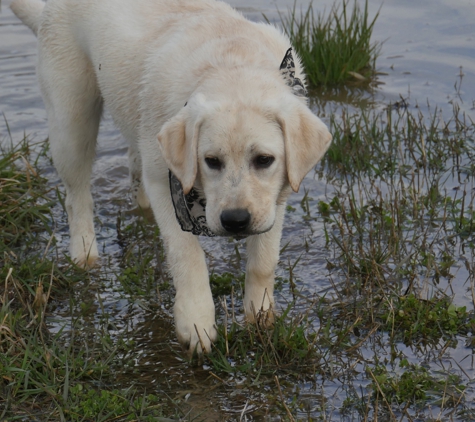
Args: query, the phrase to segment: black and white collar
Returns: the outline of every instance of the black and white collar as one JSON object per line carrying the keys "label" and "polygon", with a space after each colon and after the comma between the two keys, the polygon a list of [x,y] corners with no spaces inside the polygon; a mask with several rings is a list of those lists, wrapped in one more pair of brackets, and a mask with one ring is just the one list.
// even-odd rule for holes
{"label": "black and white collar", "polygon": [[211,237],[217,236],[208,228],[206,218],[206,199],[203,192],[193,187],[188,194],[184,194],[183,188],[180,182],[170,170],[169,172],[169,177],[170,189],[172,200],[175,210],[176,217],[183,231],[191,232],[195,235],[199,235]]}

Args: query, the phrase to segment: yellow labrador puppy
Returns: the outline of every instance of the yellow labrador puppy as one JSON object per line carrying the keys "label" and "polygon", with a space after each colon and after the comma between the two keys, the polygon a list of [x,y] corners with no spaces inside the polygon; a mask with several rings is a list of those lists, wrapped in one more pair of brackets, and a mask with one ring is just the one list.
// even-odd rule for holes
{"label": "yellow labrador puppy", "polygon": [[212,0],[49,0],[46,4],[39,0],[13,0],[12,11],[38,35],[38,77],[48,116],[50,145],[55,165],[66,188],[66,201],[70,230],[70,254],[79,265],[92,266],[98,257],[93,221],[93,202],[90,192],[90,178],[103,104],[107,107],[129,145],[130,171],[134,195],[141,208],[151,206],[165,243],[169,268],[176,290],[174,313],[178,340],[191,352],[208,352],[216,336],[215,312],[204,254],[196,235],[247,237],[248,257],[245,285],[244,308],[247,319],[253,322],[258,315],[272,314],[274,275],[278,254],[286,199],[291,190],[297,191],[302,180],[321,158],[332,139],[325,125],[307,108],[303,72],[298,58],[292,55],[289,39],[273,26],[249,21],[225,3]]}

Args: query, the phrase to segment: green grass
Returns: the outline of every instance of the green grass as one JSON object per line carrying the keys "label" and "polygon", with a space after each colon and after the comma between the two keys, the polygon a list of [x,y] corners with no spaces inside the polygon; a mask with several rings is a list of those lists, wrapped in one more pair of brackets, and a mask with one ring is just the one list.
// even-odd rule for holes
{"label": "green grass", "polygon": [[233,273],[225,272],[221,274],[216,274],[214,273],[210,275],[210,283],[212,292],[214,296],[232,295],[234,291],[242,291],[244,284],[245,275],[244,273],[238,276],[233,275]]}
{"label": "green grass", "polygon": [[[28,419],[81,421],[140,420],[159,420],[162,415],[162,406],[156,397],[139,391],[135,388],[114,389],[111,376],[112,362],[125,343],[117,340],[113,342],[106,330],[89,335],[80,317],[76,315],[74,293],[83,292],[89,276],[63,258],[55,263],[48,251],[55,248],[55,238],[52,229],[53,218],[51,211],[56,193],[41,175],[39,163],[46,154],[47,143],[32,145],[24,140],[17,147],[3,150],[0,163],[0,230],[2,234],[0,242],[0,304],[0,420]],[[50,313],[50,308],[62,303],[68,307],[69,302],[70,327],[66,323],[56,334],[46,328],[44,316]],[[87,310],[83,301],[79,309]]]}
{"label": "green grass", "polygon": [[318,363],[318,353],[315,344],[317,340],[317,334],[310,329],[312,325],[303,314],[293,318],[289,314],[294,304],[290,304],[283,314],[277,317],[272,327],[268,329],[254,324],[241,324],[227,316],[226,321],[230,321],[229,325],[223,324],[218,327],[219,334],[218,341],[214,344],[212,353],[207,358],[215,370],[230,373],[259,373],[259,375],[272,375],[279,371],[283,373],[294,373],[303,366],[307,366]]}
{"label": "green grass", "polygon": [[[0,228],[5,246],[17,246],[24,235],[30,237],[38,233],[42,234],[49,229],[48,222],[48,216],[53,202],[47,197],[48,189],[37,189],[45,184],[45,180],[37,173],[37,158],[31,162],[30,146],[28,142],[24,141],[17,147],[0,151],[0,189],[1,195],[0,218]],[[14,164],[18,162],[22,164],[22,171]],[[36,156],[41,156],[42,152]]]}
{"label": "green grass", "polygon": [[312,2],[306,10],[297,11],[297,1],[289,12],[288,16],[280,15],[282,25],[293,46],[301,58],[306,72],[308,81],[312,87],[337,85],[348,83],[369,83],[376,77],[375,63],[382,44],[371,41],[374,25],[379,13],[370,19],[368,11],[368,4],[367,0],[362,10],[355,0],[351,8],[349,0],[345,0],[340,4],[335,2],[327,16],[322,12],[315,12]]}
{"label": "green grass", "polygon": [[[366,284],[386,286],[393,280],[407,280],[410,292],[412,280],[423,275],[436,280],[449,278],[454,261],[453,247],[443,240],[449,235],[460,238],[471,247],[473,243],[473,195],[448,190],[444,183],[455,172],[459,172],[469,178],[473,178],[474,123],[456,114],[447,122],[437,118],[437,111],[426,119],[420,114],[389,110],[379,114],[360,113],[352,116],[344,114],[340,121],[332,121],[332,131],[336,140],[323,160],[327,175],[336,188],[332,200],[319,202],[318,208],[325,221],[327,241],[335,245],[340,252],[338,260],[348,275],[360,288]],[[453,131],[446,129],[451,125],[455,127]],[[453,159],[460,161],[453,166]]]}
{"label": "green grass", "polygon": [[427,300],[420,299],[413,294],[409,294],[411,295],[398,297],[395,302],[389,303],[385,302],[383,314],[381,317],[384,329],[394,333],[401,338],[404,343],[409,345],[421,341],[425,343],[432,342],[438,342],[442,337],[446,340],[453,338],[457,334],[463,334],[474,329],[475,320],[471,319],[467,311],[465,306],[458,307],[447,297],[438,297]]}
{"label": "green grass", "polygon": [[454,405],[462,399],[465,386],[460,384],[460,378],[454,374],[449,374],[444,377],[437,377],[431,374],[427,369],[422,366],[408,363],[407,360],[402,360],[399,366],[403,369],[401,373],[391,373],[383,366],[378,366],[372,369],[368,367],[367,370],[373,380],[371,387],[374,392],[374,400],[380,399],[381,401],[389,403],[394,402],[400,404],[409,404],[414,403],[423,405],[427,402],[429,398],[435,399],[447,405]]}
{"label": "green grass", "polygon": [[161,406],[157,397],[153,395],[138,395],[134,390],[108,390],[84,389],[81,384],[77,384],[71,391],[74,395],[72,402],[67,410],[66,415],[67,420],[75,420],[108,421],[115,420],[134,421],[138,420],[152,422],[163,420],[162,416]]}

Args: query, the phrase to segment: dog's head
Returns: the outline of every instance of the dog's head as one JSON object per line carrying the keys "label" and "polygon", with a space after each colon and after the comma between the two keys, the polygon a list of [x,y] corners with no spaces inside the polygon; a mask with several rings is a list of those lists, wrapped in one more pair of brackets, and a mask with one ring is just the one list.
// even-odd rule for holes
{"label": "dog's head", "polygon": [[262,233],[271,229],[275,221],[277,205],[284,203],[291,188],[297,192],[304,177],[322,157],[331,142],[331,135],[321,120],[313,114],[303,102],[288,89],[278,95],[265,95],[265,100],[248,103],[229,96],[210,96],[199,93],[192,96],[184,108],[163,126],[158,136],[162,155],[169,168],[182,184],[184,192],[188,193],[194,185],[203,190],[206,198],[206,217],[209,228],[217,235],[250,235]]}

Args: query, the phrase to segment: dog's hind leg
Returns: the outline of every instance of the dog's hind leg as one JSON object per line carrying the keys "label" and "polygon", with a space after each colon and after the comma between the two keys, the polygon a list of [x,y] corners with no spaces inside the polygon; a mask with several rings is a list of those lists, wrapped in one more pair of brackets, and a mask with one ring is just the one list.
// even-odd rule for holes
{"label": "dog's hind leg", "polygon": [[[40,84],[48,115],[50,146],[55,166],[66,188],[66,203],[70,232],[70,256],[79,266],[91,267],[98,258],[98,253],[93,221],[93,202],[90,190],[90,180],[93,162],[95,157],[96,142],[102,111],[102,99],[97,84],[95,75],[84,53],[78,49],[71,48],[71,44],[67,45],[67,41],[56,49],[52,45],[50,38],[50,45],[40,45],[38,71]],[[63,51],[59,51],[63,44],[67,46]]]}

